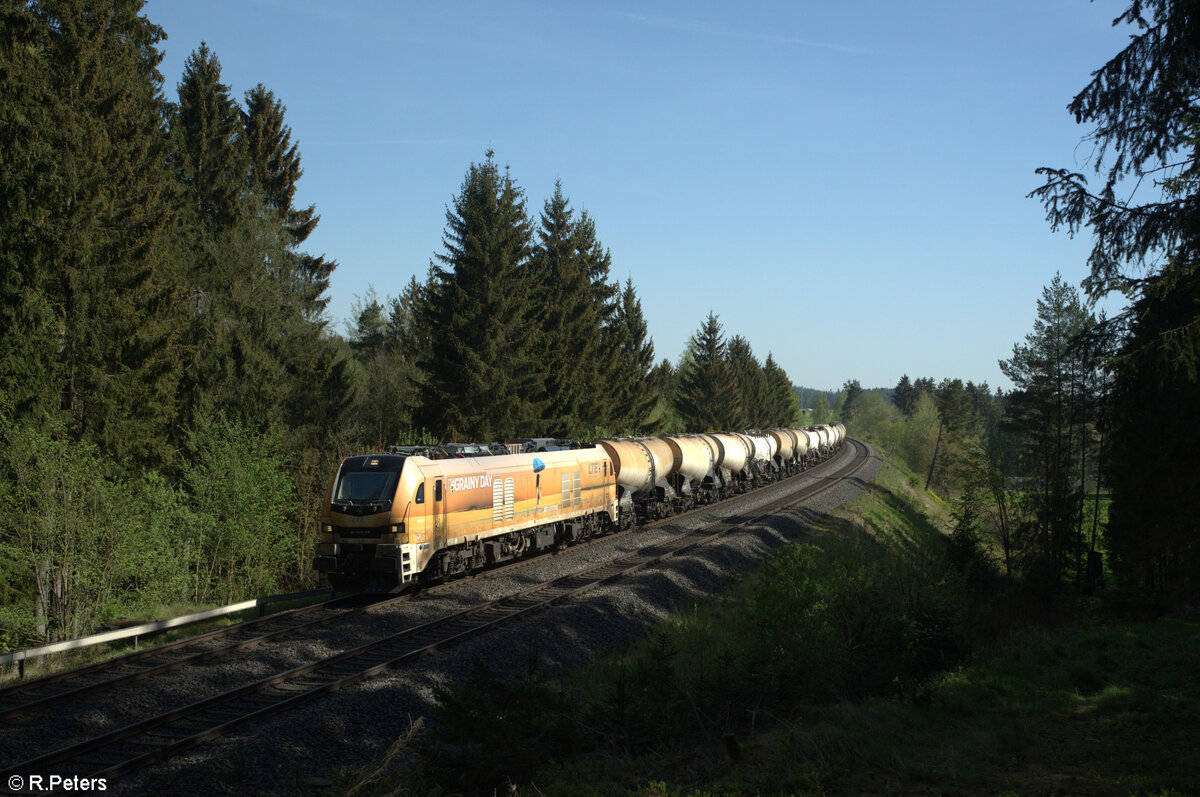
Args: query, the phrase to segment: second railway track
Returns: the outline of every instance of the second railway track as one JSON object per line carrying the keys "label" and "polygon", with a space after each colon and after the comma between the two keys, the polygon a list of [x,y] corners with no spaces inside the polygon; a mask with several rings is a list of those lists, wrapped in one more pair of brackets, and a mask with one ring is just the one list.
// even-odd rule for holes
{"label": "second railway track", "polygon": [[[417,657],[531,613],[725,535],[734,530],[831,487],[859,472],[866,460],[867,448],[851,440],[840,457],[809,474],[811,478],[798,489],[789,489],[785,483],[767,487],[766,504],[746,514],[718,521],[701,530],[681,533],[614,559],[470,608],[346,650],[299,667],[290,668],[190,704],[138,720],[15,764],[6,761],[4,775],[52,771],[70,775],[113,776],[174,754],[283,709],[307,702],[386,670],[403,666]],[[308,620],[269,632],[272,636],[308,626]],[[212,654],[192,653],[193,658],[203,658]],[[237,644],[247,646],[257,643],[244,641]],[[703,518],[706,508],[697,511]]]}

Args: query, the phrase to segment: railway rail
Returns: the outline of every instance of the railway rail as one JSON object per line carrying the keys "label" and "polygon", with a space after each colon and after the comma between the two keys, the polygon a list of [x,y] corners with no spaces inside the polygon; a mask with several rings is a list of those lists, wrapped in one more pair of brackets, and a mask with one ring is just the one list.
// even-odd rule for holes
{"label": "railway rail", "polygon": [[[817,477],[798,489],[788,490],[782,483],[768,487],[768,502],[751,515],[740,515],[687,531],[613,559],[576,572],[346,650],[338,654],[258,680],[93,737],[9,767],[2,777],[52,771],[71,776],[114,777],[166,758],[266,716],[321,697],[379,673],[405,665],[419,657],[556,604],[716,540],[787,507],[806,500],[858,474],[868,459],[867,447],[849,439],[841,455],[807,474]],[[55,690],[4,708],[2,717],[38,711],[114,683],[163,674],[174,668],[256,645],[344,618],[348,611],[369,611],[413,596],[401,595],[373,604],[345,609],[345,598],[243,624],[252,634],[216,649],[190,653],[153,663],[160,648],[114,661],[134,670],[76,686],[57,687],[47,683],[41,688]],[[0,693],[0,700],[8,698],[7,692],[36,693],[31,682]],[[168,656],[185,642],[216,638],[212,633],[174,644]],[[649,525],[660,526],[673,519],[666,519]],[[619,535],[608,535],[596,543],[610,540]]]}

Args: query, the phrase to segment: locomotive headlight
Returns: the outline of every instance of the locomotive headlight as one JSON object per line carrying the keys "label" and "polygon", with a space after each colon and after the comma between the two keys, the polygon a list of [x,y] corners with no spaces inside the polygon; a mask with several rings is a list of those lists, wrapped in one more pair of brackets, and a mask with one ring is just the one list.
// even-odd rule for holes
{"label": "locomotive headlight", "polygon": [[396,534],[404,534],[404,523],[400,523],[392,526],[391,531]]}
{"label": "locomotive headlight", "polygon": [[332,533],[333,529],[332,525],[327,524],[323,526],[323,529],[325,533]]}

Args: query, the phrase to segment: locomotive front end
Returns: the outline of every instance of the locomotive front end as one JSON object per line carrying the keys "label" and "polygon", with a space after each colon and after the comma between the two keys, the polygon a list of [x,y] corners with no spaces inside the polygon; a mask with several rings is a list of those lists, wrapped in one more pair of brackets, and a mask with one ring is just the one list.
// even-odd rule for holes
{"label": "locomotive front end", "polygon": [[321,511],[320,526],[313,568],[327,576],[332,586],[339,591],[387,591],[401,584],[402,557],[394,555],[408,548],[406,523],[410,522],[407,496],[412,495],[410,469],[404,470],[406,457],[391,454],[349,457],[342,463]]}

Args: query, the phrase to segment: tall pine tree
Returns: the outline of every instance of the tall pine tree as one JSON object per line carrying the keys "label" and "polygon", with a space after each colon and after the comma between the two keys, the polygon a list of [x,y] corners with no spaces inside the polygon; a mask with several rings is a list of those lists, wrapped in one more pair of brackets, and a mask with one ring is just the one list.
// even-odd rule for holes
{"label": "tall pine tree", "polygon": [[556,182],[554,194],[545,203],[540,219],[537,243],[533,250],[529,266],[534,287],[539,331],[538,358],[547,405],[543,411],[545,427],[551,434],[564,435],[579,428],[584,420],[585,405],[592,387],[589,377],[600,364],[601,313],[592,300],[591,289],[581,232],[560,182]]}
{"label": "tall pine tree", "polygon": [[648,329],[631,278],[626,280],[615,315],[604,331],[606,358],[612,366],[612,377],[608,389],[613,398],[612,409],[606,423],[616,433],[649,431],[653,412],[659,400],[659,394],[653,376],[655,369],[653,341],[647,336]]}
{"label": "tall pine tree", "polygon": [[480,440],[545,433],[540,420],[545,403],[535,351],[537,306],[528,262],[532,243],[531,226],[527,217],[523,192],[505,169],[502,173],[489,149],[483,164],[471,163],[460,190],[446,214],[447,225],[443,237],[444,252],[438,255],[428,293],[431,349],[422,365],[428,379],[418,420],[427,429],[450,438]]}
{"label": "tall pine tree", "polygon": [[676,409],[688,430],[694,432],[712,432],[731,429],[738,419],[732,414],[737,405],[722,327],[717,316],[710,312],[700,329],[690,338],[689,345],[679,372],[675,400]]}
{"label": "tall pine tree", "polygon": [[749,341],[741,335],[735,335],[727,343],[727,356],[734,390],[735,402],[730,418],[730,428],[745,429],[756,429],[768,425],[767,413],[767,382],[761,366],[754,355]]}
{"label": "tall pine tree", "polygon": [[766,384],[767,425],[774,427],[791,427],[796,425],[799,414],[799,402],[790,379],[783,368],[774,359],[770,352],[763,366]]}
{"label": "tall pine tree", "polygon": [[178,88],[179,99],[171,129],[173,140],[172,162],[186,193],[189,225],[196,225],[210,236],[235,226],[244,210],[241,199],[246,187],[248,166],[245,130],[241,111],[231,96],[229,87],[221,82],[221,65],[215,53],[203,42],[199,49],[191,54],[185,63],[185,71]]}
{"label": "tall pine tree", "polygon": [[[261,83],[245,93],[245,137],[249,167],[249,187],[269,212],[275,213],[288,232],[293,247],[299,247],[312,233],[319,221],[313,205],[303,208],[295,208],[294,201],[298,181],[302,175],[298,145],[291,140],[291,128],[284,123],[285,106]],[[330,277],[337,264],[320,256],[298,253],[295,289],[301,294],[306,315],[314,322],[319,320],[329,300],[323,295],[328,290]]]}
{"label": "tall pine tree", "polygon": [[13,403],[18,412],[43,418],[58,416],[76,436],[93,438],[107,455],[130,467],[161,463],[171,456],[165,433],[173,418],[180,359],[174,343],[179,327],[178,297],[168,277],[169,250],[163,234],[173,218],[163,138],[164,104],[158,67],[163,31],[140,16],[141,0],[49,0],[11,5],[5,10],[4,57],[13,70],[0,69],[1,79],[16,82],[16,94],[5,93],[5,167],[0,170],[6,214],[3,224],[6,263],[2,301],[4,329],[0,368],[30,381],[14,390]]}

